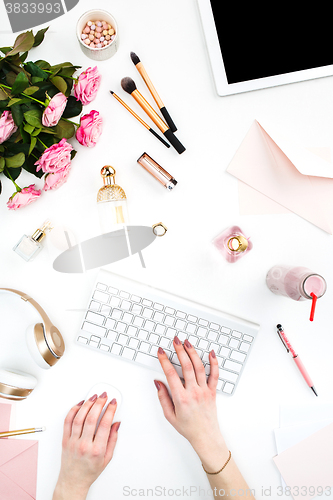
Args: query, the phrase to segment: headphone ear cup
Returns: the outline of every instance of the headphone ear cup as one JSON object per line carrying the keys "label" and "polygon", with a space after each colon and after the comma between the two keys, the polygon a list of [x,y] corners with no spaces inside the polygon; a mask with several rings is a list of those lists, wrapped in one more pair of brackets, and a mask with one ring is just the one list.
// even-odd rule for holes
{"label": "headphone ear cup", "polygon": [[33,376],[18,370],[15,371],[10,369],[0,369],[0,397],[11,400],[17,401],[26,399],[29,394],[33,391],[37,384],[37,379]]}
{"label": "headphone ear cup", "polygon": [[26,341],[28,349],[32,357],[37,364],[40,368],[47,369],[51,368],[51,366],[46,362],[42,356],[42,355],[38,348],[35,337],[35,325],[31,325],[27,328],[26,333]]}

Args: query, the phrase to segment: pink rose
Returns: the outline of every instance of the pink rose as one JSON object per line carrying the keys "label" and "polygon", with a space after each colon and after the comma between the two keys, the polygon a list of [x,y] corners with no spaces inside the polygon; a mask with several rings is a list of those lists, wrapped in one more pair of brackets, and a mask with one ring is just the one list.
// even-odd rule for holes
{"label": "pink rose", "polygon": [[42,170],[45,173],[56,173],[61,171],[67,168],[71,161],[71,156],[70,154],[73,148],[66,140],[64,137],[59,143],[54,144],[50,147],[45,150],[39,159],[35,164],[37,167],[36,171]]}
{"label": "pink rose", "polygon": [[1,114],[0,121],[0,144],[1,144],[7,140],[17,129],[17,127],[14,122],[11,112],[7,110],[6,110]]}
{"label": "pink rose", "polygon": [[74,83],[74,94],[77,99],[81,101],[83,105],[86,105],[95,99],[98,90],[100,85],[101,80],[101,76],[96,67],[92,68],[90,67],[85,71],[80,74],[76,83]]}
{"label": "pink rose", "polygon": [[54,173],[48,173],[45,177],[45,181],[43,189],[45,191],[56,189],[66,182],[70,171],[70,164],[68,164],[68,166],[64,169],[58,172]]}
{"label": "pink rose", "polygon": [[102,128],[103,120],[99,115],[99,111],[93,110],[88,114],[82,116],[80,120],[80,126],[76,132],[76,138],[81,145],[89,147],[94,147],[102,132]]}
{"label": "pink rose", "polygon": [[28,205],[36,200],[41,194],[41,190],[36,189],[36,185],[31,185],[24,188],[20,191],[13,194],[8,200],[7,205],[9,209],[14,210],[21,208]]}
{"label": "pink rose", "polygon": [[42,122],[43,126],[48,127],[52,127],[56,125],[59,121],[63,113],[67,103],[67,97],[62,93],[60,92],[54,96],[50,101],[48,105],[45,109],[42,116]]}

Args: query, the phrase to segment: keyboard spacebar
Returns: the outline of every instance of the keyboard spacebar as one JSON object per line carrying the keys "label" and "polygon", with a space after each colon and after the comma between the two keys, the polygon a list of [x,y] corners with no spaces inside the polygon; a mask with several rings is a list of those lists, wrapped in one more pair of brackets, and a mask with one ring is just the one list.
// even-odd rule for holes
{"label": "keyboard spacebar", "polygon": [[[160,372],[163,371],[160,363],[158,359],[150,355],[140,352],[138,352],[136,356],[135,361],[144,365],[150,368]],[[176,371],[181,378],[182,378],[182,371],[181,367],[177,365],[173,365]]]}

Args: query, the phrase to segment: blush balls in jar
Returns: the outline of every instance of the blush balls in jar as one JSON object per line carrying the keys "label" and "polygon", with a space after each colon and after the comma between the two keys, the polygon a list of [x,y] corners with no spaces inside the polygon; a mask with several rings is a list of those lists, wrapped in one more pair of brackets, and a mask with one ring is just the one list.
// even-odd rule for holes
{"label": "blush balls in jar", "polygon": [[116,21],[108,12],[101,10],[91,10],[82,15],[77,24],[77,36],[82,50],[89,58],[97,60],[104,60],[114,55],[117,50],[118,40],[118,30]]}

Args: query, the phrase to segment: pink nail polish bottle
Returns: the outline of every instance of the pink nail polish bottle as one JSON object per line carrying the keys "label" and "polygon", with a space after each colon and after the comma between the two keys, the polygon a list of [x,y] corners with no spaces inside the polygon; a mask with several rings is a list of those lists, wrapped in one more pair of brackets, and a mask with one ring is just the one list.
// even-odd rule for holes
{"label": "pink nail polish bottle", "polygon": [[273,266],[268,272],[266,278],[266,282],[269,289],[275,294],[289,297],[294,300],[299,301],[305,300],[307,299],[312,300],[315,294],[316,299],[321,297],[325,294],[327,287],[325,279],[321,276],[304,267]]}
{"label": "pink nail polish bottle", "polygon": [[218,235],[212,242],[215,247],[216,247],[226,260],[230,263],[234,263],[251,250],[253,246],[252,242],[249,241],[250,238],[245,236],[241,229],[237,226],[233,226],[228,228]]}

